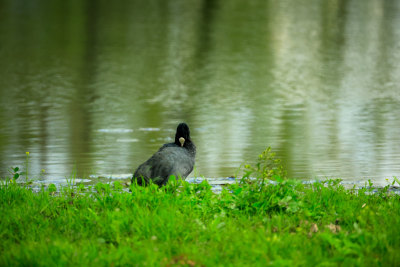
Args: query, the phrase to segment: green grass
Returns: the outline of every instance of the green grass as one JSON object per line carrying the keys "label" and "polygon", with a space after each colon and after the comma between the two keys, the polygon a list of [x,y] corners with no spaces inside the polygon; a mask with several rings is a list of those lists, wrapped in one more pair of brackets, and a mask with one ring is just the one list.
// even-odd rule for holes
{"label": "green grass", "polygon": [[[257,180],[245,179],[228,187],[219,194],[213,193],[208,183],[194,184],[172,180],[166,187],[160,188],[154,185],[143,187],[131,185],[132,192],[125,192],[120,184],[97,184],[92,192],[84,191],[82,187],[64,187],[59,194],[54,194],[54,188],[44,188],[37,194],[28,187],[11,182],[3,182],[0,187],[0,266],[228,266],[315,266],[358,265],[398,266],[400,262],[400,196],[389,192],[387,187],[371,195],[371,189],[347,190],[335,180],[307,185],[294,181],[282,179],[282,170],[273,166],[267,167],[272,172],[265,172],[266,158],[260,158],[260,165],[253,168],[247,166],[247,179],[252,173]],[[265,183],[263,176],[279,180],[275,185]]]}

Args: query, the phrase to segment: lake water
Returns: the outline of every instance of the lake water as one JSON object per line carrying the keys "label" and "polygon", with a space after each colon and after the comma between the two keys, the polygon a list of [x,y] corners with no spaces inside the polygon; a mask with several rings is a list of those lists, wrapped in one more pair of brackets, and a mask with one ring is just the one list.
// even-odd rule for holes
{"label": "lake water", "polygon": [[216,178],[234,175],[242,163],[254,163],[260,153],[270,145],[287,169],[289,177],[307,179],[339,177],[347,181],[373,180],[376,184],[385,184],[387,179],[400,175],[400,0],[352,0],[248,1],[196,0],[108,1],[0,0],[0,176],[5,177],[10,166],[24,166],[25,152],[30,151],[30,176],[46,180],[64,180],[76,171],[76,177],[101,176],[127,177],[164,143],[171,141],[178,123],[185,120],[189,125],[198,151],[195,171],[190,175]]}

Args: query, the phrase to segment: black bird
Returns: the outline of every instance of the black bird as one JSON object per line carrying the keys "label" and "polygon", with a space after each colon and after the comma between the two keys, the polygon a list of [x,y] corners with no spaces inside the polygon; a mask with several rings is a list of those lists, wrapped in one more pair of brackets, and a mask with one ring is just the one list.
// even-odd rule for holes
{"label": "black bird", "polygon": [[165,144],[151,157],[137,168],[132,178],[132,184],[136,180],[139,185],[145,185],[151,180],[156,184],[160,186],[165,185],[168,181],[170,176],[173,175],[177,178],[180,177],[184,179],[192,172],[195,161],[196,148],[190,137],[190,131],[188,125],[185,123],[180,123],[177,128],[175,136],[175,141],[172,143]]}

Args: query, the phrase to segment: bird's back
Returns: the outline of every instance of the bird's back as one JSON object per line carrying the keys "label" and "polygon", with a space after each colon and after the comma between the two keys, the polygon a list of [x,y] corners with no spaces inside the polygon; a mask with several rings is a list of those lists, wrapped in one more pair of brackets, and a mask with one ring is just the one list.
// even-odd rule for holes
{"label": "bird's back", "polygon": [[139,178],[143,177],[147,183],[150,180],[159,185],[165,185],[168,181],[169,177],[172,175],[178,176],[184,179],[189,175],[193,168],[195,161],[195,148],[193,144],[194,151],[186,148],[168,144],[167,144],[162,147],[150,158],[144,163],[140,165],[134,174],[134,176],[137,180],[139,184],[142,184],[142,179]]}

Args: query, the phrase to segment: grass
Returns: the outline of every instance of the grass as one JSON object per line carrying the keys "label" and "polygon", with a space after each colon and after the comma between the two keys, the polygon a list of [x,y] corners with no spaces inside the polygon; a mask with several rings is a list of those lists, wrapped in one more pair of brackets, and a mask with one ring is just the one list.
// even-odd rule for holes
{"label": "grass", "polygon": [[[131,185],[131,192],[126,192],[120,184],[98,184],[90,192],[82,187],[66,186],[56,195],[53,187],[44,188],[38,193],[33,192],[28,186],[22,186],[12,181],[2,183],[0,187],[0,266],[231,266],[316,266],[354,266],[399,266],[400,259],[400,196],[389,192],[388,187],[381,189],[376,193],[371,193],[372,188],[366,188],[355,191],[345,189],[338,180],[334,180],[306,185],[299,182],[284,179],[284,172],[268,150],[255,166],[246,165],[244,177],[239,182],[224,189],[221,194],[214,194],[206,180],[200,184],[193,184],[172,180],[163,189],[153,185],[146,187]],[[276,180],[276,184],[266,183],[265,177]]]}

